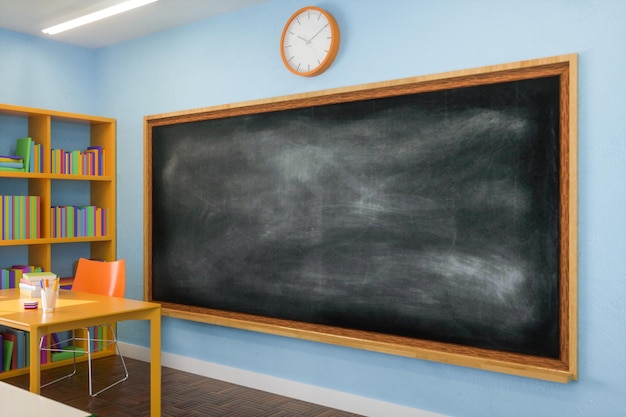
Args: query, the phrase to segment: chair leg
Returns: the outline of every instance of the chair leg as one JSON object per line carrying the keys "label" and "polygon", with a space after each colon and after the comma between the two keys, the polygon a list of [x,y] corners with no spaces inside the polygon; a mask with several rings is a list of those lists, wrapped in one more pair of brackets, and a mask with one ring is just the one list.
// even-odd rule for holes
{"label": "chair leg", "polygon": [[124,360],[123,356],[120,351],[117,339],[113,326],[109,324],[105,325],[110,329],[112,336],[112,341],[115,345],[117,353],[120,359],[124,369],[124,377],[117,381],[109,385],[95,393],[93,393],[92,384],[92,376],[91,359],[89,353],[89,390],[90,396],[94,397],[101,393],[118,384],[127,380],[129,375],[127,367]]}
{"label": "chair leg", "polygon": [[89,394],[92,396],[96,396],[91,393],[93,392],[92,385],[93,387],[92,380],[92,367],[91,348],[92,342],[91,333],[89,328],[86,328],[87,338],[87,354],[88,360],[87,358],[88,366],[88,376]]}
{"label": "chair leg", "polygon": [[[76,374],[77,370],[76,351],[74,351],[73,356],[73,371],[70,373],[54,380],[41,385],[40,388],[43,388],[70,377]],[[44,338],[41,338],[39,344],[40,353],[43,347]],[[72,334],[72,340],[76,339],[75,338],[75,333],[73,329]]]}
{"label": "chair leg", "polygon": [[[93,375],[92,356],[92,344],[97,337],[92,338],[90,328],[85,328],[87,335],[86,341],[87,347],[86,351],[87,355],[88,371],[88,375],[89,395],[94,397],[101,393],[118,384],[127,380],[129,376],[128,370],[124,359],[119,347],[114,329],[112,325],[108,324],[106,326],[110,329],[111,335],[111,344],[115,344],[117,354],[121,361],[124,371],[124,376],[117,381],[94,393]],[[46,387],[60,381],[75,375],[77,371],[76,351],[74,351],[73,360],[73,371],[70,373],[45,384],[41,385],[41,388]],[[43,337],[39,344],[40,352],[43,347]],[[72,339],[75,344],[75,331],[72,331]]]}

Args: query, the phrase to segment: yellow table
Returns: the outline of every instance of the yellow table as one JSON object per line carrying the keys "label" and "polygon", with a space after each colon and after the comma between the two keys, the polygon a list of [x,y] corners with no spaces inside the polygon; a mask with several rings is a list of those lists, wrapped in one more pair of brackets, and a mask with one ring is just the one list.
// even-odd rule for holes
{"label": "yellow table", "polygon": [[62,290],[54,311],[50,313],[44,313],[41,308],[34,310],[24,309],[19,289],[0,290],[0,324],[10,327],[30,332],[31,337],[30,350],[30,391],[39,395],[40,389],[40,374],[41,368],[38,341],[46,334],[70,330],[82,327],[87,327],[103,323],[111,323],[128,320],[150,320],[150,373],[151,417],[160,417],[161,411],[161,317],[160,304],[155,303]]}

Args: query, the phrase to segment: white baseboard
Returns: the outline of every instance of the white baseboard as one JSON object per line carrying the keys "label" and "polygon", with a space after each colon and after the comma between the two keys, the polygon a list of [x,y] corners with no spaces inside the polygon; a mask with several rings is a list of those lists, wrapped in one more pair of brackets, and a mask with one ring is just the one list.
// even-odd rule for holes
{"label": "white baseboard", "polygon": [[[227,382],[284,396],[370,417],[446,417],[442,415],[386,402],[311,385],[226,366],[170,353],[162,352],[162,362],[163,366]],[[148,348],[130,344],[120,343],[120,348],[124,356],[143,361],[148,363],[150,357]]]}

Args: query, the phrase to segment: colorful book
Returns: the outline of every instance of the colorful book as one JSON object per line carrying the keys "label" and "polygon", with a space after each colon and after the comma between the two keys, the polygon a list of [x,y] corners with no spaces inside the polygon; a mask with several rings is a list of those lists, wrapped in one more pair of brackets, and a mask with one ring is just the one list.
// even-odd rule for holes
{"label": "colorful book", "polygon": [[14,348],[13,352],[14,358],[14,369],[18,369],[23,368],[26,366],[25,356],[27,347],[26,346],[26,340],[25,331],[19,329],[7,328],[3,335],[8,333],[14,336]]}
{"label": "colorful book", "polygon": [[0,171],[7,172],[22,172],[24,167],[22,157],[15,155],[0,155]]}
{"label": "colorful book", "polygon": [[0,202],[1,208],[0,213],[0,227],[2,230],[2,240],[25,239],[32,239],[40,237],[40,196],[5,196],[0,197]]}
{"label": "colorful book", "polygon": [[22,157],[15,155],[0,155],[0,161],[5,162],[20,162],[22,161]]}
{"label": "colorful book", "polygon": [[95,164],[94,175],[102,176],[105,175],[104,168],[104,149],[100,146],[91,146],[87,148],[87,152],[95,152]]}
{"label": "colorful book", "polygon": [[74,278],[73,276],[69,277],[60,277],[60,288],[62,289],[71,290],[73,284]]}

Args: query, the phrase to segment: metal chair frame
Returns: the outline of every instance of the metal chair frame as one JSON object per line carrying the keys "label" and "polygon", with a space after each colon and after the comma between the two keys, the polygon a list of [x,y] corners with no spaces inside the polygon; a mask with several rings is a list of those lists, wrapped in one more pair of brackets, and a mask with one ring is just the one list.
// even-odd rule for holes
{"label": "metal chair frame", "polygon": [[[69,342],[73,343],[85,341],[87,345],[87,351],[71,350],[65,349],[66,352],[73,352],[73,368],[72,372],[40,386],[43,388],[70,377],[76,374],[77,370],[77,355],[87,353],[89,389],[90,396],[94,397],[101,393],[118,384],[127,380],[129,375],[127,367],[123,356],[118,346],[117,339],[113,325],[109,324],[101,324],[108,327],[113,338],[111,339],[103,339],[91,338],[91,330],[88,328],[80,328],[88,333],[86,338],[75,337],[76,330],[72,330],[72,337],[46,347],[43,347],[44,339],[41,339],[39,347],[41,351],[46,351],[57,352],[61,350],[60,345]],[[110,345],[115,344],[117,353],[121,361],[124,371],[124,377],[94,393],[93,390],[93,381],[92,358],[91,356],[93,352],[91,347],[93,342],[103,342],[103,348],[108,348]]]}
{"label": "metal chair frame", "polygon": [[[54,380],[41,385],[41,389],[75,375],[77,371],[77,354],[87,354],[88,369],[89,391],[90,396],[94,397],[101,393],[118,384],[127,380],[129,375],[127,367],[123,356],[119,348],[117,337],[115,332],[114,325],[109,323],[104,323],[99,326],[105,326],[110,330],[111,338],[103,339],[99,339],[96,334],[92,339],[90,328],[80,328],[86,332],[87,337],[76,337],[76,330],[72,330],[71,337],[64,340],[53,343],[48,346],[44,346],[45,339],[43,337],[39,342],[39,347],[40,351],[58,352],[62,350],[66,352],[73,352],[73,370],[68,374]],[[114,344],[124,370],[124,376],[115,382],[94,393],[93,385],[92,354],[93,354],[92,345],[94,342],[103,343],[103,350]],[[67,343],[71,343],[71,346],[77,346],[76,342],[86,342],[87,347],[86,351],[66,348],[61,347]],[[93,261],[85,259],[79,259],[79,268],[81,262],[101,262],[99,261]],[[119,295],[119,288],[112,290],[113,294],[108,295]],[[122,259],[122,264],[122,268],[126,267]],[[121,280],[125,282],[125,275]],[[124,292],[122,287],[121,293]]]}

